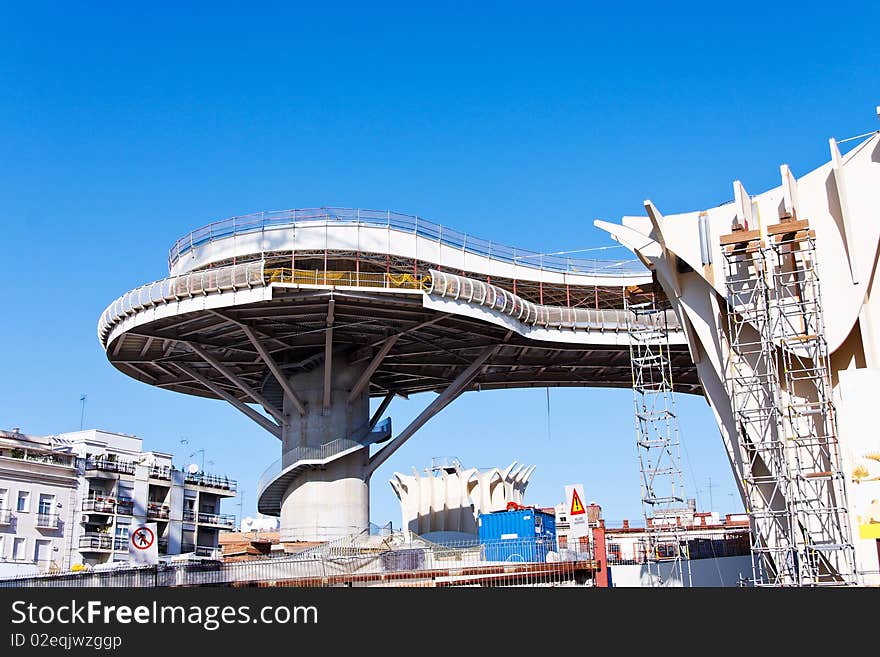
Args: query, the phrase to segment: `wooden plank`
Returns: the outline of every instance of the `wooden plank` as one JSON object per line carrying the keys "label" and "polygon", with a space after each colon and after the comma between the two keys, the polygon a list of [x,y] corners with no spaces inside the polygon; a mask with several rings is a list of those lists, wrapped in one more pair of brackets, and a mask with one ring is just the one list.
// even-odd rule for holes
{"label": "wooden plank", "polygon": [[782,222],[766,226],[768,236],[793,233],[801,230],[805,230],[809,228],[809,220],[797,220],[793,221]]}
{"label": "wooden plank", "polygon": [[791,243],[799,242],[808,239],[815,239],[815,231],[811,229],[806,230],[801,230],[796,232],[792,238],[790,233],[782,233],[774,236],[775,243],[780,243],[784,242]]}
{"label": "wooden plank", "polygon": [[720,244],[723,245],[737,244],[752,241],[760,238],[760,231],[756,230],[752,230],[750,231],[739,231],[725,235],[720,236]]}

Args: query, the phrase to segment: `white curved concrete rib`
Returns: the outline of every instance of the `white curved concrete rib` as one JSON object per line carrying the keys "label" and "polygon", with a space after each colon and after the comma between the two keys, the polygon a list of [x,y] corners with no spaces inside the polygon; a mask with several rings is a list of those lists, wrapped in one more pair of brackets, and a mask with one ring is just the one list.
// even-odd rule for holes
{"label": "white curved concrete rib", "polygon": [[[845,379],[862,380],[869,386],[880,380],[876,368],[880,351],[880,294],[874,293],[877,269],[865,263],[876,263],[880,254],[880,223],[872,220],[880,207],[880,136],[876,133],[841,157],[836,143],[831,139],[831,161],[796,180],[785,164],[780,169],[782,185],[761,194],[750,197],[739,181],[734,181],[734,201],[701,211],[662,216],[650,201],[645,202],[647,217],[623,217],[621,224],[598,221],[594,223],[636,254],[656,275],[678,313],[704,391],[718,424],[741,496],[752,514],[764,512],[759,508],[749,509],[743,483],[745,457],[749,452],[741,434],[726,381],[730,378],[731,356],[725,318],[727,311],[727,292],[721,238],[737,225],[768,245],[776,238],[767,229],[781,220],[808,220],[807,229],[815,231],[815,245],[821,277],[822,301],[835,411],[844,427],[846,418],[865,418],[864,410],[848,406],[839,383]],[[857,501],[850,494],[849,534],[855,544],[858,569],[878,572],[878,556],[872,541],[859,540]],[[842,431],[838,434],[844,469],[853,462],[865,428],[854,422],[855,431]],[[808,404],[793,391],[782,391],[795,404]],[[847,473],[848,491],[864,492]],[[865,575],[862,581],[880,583],[880,576]],[[777,350],[797,349],[776,341]],[[764,505],[770,509],[777,502],[767,498]]]}
{"label": "white curved concrete rib", "polygon": [[492,468],[482,471],[475,468],[464,468],[456,461],[452,467],[453,473],[441,468],[438,475],[430,469],[425,469],[425,475],[420,476],[416,470],[410,475],[394,472],[394,478],[389,483],[400,501],[402,516],[402,525],[415,533],[431,538],[431,534],[440,533],[447,539],[474,539],[477,534],[477,520],[480,514],[504,510],[510,501],[522,505],[529,478],[536,466],[525,467],[514,461],[506,469]]}

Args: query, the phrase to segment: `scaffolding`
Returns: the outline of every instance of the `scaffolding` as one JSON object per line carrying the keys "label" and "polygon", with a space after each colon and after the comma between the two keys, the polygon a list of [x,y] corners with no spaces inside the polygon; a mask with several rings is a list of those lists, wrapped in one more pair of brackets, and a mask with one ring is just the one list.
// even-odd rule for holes
{"label": "scaffolding", "polygon": [[683,586],[691,586],[690,565],[682,518],[690,510],[686,505],[680,461],[680,444],[678,420],[675,408],[668,329],[668,310],[654,294],[650,302],[630,303],[628,295],[625,300],[636,420],[636,439],[641,481],[641,497],[646,526],[645,560],[654,586],[663,586],[663,577],[677,577]]}
{"label": "scaffolding", "polygon": [[815,253],[815,235],[806,222],[789,219],[767,228],[769,248],[758,231],[738,231],[722,238],[726,277],[728,362],[725,376],[739,436],[739,466],[752,527],[753,582],[757,585],[782,586],[840,585],[853,583],[853,547],[849,538],[844,476],[840,468],[836,428]]}

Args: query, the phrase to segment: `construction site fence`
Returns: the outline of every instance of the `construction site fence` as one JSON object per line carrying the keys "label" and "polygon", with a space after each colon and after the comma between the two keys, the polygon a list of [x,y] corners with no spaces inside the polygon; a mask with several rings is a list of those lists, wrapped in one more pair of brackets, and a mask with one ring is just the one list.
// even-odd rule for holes
{"label": "construction site fence", "polygon": [[0,580],[0,587],[120,587],[133,588],[210,586],[365,587],[374,586],[397,587],[451,587],[462,586],[485,587],[516,586],[592,586],[595,566],[590,554],[552,550],[535,540],[514,540],[454,545],[417,544],[388,546],[384,544],[389,537],[371,536],[373,545],[331,544],[297,554],[235,562],[203,559],[149,566],[119,568],[103,571],[85,571],[13,578]]}

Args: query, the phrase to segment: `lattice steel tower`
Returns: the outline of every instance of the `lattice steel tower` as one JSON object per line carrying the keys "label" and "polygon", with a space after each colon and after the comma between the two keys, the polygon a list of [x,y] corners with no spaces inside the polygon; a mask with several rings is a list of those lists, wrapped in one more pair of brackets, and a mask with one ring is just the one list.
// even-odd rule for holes
{"label": "lattice steel tower", "polygon": [[[662,585],[663,571],[675,576],[686,586],[690,585],[690,568],[681,516],[686,507],[680,460],[680,437],[674,397],[668,333],[668,304],[661,303],[655,294],[651,301],[632,304],[627,297],[626,307],[636,422],[636,438],[641,480],[641,496],[647,536],[646,558],[654,585]],[[660,563],[669,564],[669,570],[661,569]]]}

